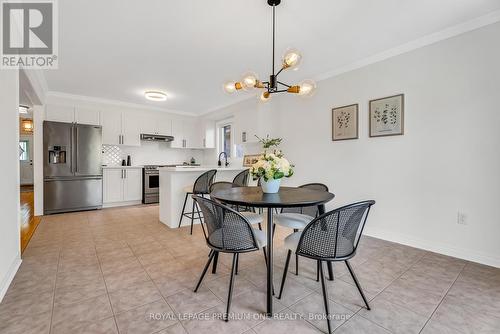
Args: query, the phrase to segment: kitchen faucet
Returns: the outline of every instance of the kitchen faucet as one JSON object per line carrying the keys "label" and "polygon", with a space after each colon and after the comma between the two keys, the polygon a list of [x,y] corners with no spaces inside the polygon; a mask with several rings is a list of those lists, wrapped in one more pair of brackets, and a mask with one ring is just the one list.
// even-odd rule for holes
{"label": "kitchen faucet", "polygon": [[224,155],[225,159],[225,166],[226,168],[229,164],[227,154],[227,153],[223,151],[219,154],[218,161],[218,166],[222,166],[221,156]]}

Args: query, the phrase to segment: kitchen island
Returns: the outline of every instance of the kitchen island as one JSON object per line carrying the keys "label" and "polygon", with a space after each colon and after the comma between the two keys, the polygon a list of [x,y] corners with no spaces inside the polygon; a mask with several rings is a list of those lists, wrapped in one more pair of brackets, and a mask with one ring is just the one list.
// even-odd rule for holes
{"label": "kitchen island", "polygon": [[[191,166],[179,166],[177,167],[163,167],[159,168],[160,191],[159,201],[160,211],[160,221],[164,224],[172,228],[177,228],[178,226],[183,204],[185,197],[185,188],[193,185],[196,179],[203,173],[212,169],[216,169],[217,173],[214,182],[223,181],[227,181],[231,182],[238,173],[246,169],[245,167]],[[192,200],[188,198],[188,203],[185,210],[190,212],[192,206]],[[182,226],[190,224],[190,220],[184,216]],[[195,223],[199,223],[199,220],[195,220]]]}

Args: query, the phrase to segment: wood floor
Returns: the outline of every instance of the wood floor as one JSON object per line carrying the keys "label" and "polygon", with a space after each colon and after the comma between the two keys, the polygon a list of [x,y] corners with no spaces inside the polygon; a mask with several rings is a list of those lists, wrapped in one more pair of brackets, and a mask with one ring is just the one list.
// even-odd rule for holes
{"label": "wood floor", "polygon": [[34,192],[27,189],[27,187],[22,186],[20,197],[20,203],[21,213],[20,217],[21,221],[21,229],[20,233],[21,245],[21,252],[24,252],[33,234],[41,220],[41,216],[34,216]]}

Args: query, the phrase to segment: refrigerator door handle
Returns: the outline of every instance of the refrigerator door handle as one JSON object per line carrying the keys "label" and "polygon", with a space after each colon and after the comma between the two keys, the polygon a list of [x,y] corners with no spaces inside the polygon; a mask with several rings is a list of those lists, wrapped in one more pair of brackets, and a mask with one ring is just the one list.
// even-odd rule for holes
{"label": "refrigerator door handle", "polygon": [[79,172],[78,163],[78,129],[75,125],[74,127],[75,131],[74,141],[75,153],[75,173],[77,173]]}
{"label": "refrigerator door handle", "polygon": [[75,126],[71,125],[70,140],[70,170],[71,174],[74,174],[74,155],[73,151],[74,133],[74,127]]}

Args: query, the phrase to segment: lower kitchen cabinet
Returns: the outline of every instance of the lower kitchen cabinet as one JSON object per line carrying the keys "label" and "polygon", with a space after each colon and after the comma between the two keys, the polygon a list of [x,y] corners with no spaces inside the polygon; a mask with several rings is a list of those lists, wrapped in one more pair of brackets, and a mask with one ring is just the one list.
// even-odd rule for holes
{"label": "lower kitchen cabinet", "polygon": [[142,201],[142,167],[129,167],[127,168],[117,167],[115,168],[103,168],[103,206],[107,207],[138,204]]}

